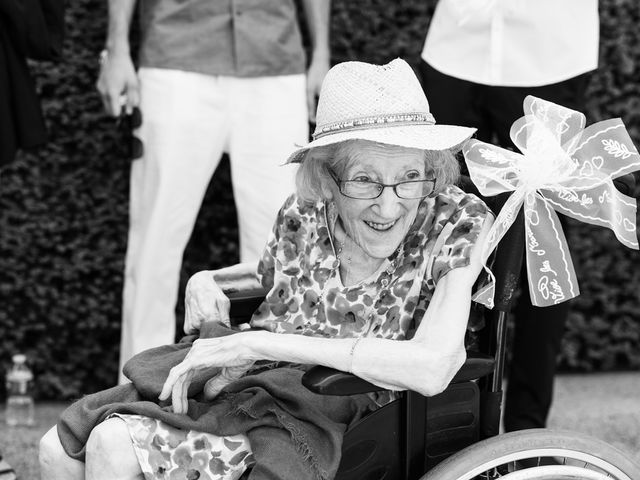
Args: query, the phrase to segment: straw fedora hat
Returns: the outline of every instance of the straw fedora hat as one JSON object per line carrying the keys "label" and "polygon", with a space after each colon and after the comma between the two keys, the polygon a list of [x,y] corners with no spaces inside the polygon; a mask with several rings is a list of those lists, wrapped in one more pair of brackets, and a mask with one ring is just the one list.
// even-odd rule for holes
{"label": "straw fedora hat", "polygon": [[323,82],[318,104],[313,141],[293,152],[285,163],[302,162],[310,149],[353,139],[367,140],[387,144],[426,150],[445,150],[460,146],[475,132],[474,128],[437,124],[429,109],[429,104],[420,84],[411,67],[403,60],[398,58],[385,65],[380,66],[361,62],[346,62],[338,64],[329,70]]}

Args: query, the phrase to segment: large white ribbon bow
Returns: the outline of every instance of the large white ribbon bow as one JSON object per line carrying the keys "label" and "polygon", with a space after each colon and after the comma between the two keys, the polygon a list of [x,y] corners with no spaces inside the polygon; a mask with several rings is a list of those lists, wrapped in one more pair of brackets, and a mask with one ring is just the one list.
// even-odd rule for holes
{"label": "large white ribbon bow", "polygon": [[[490,231],[483,252],[484,262],[514,221],[520,207],[524,204],[526,249],[525,256],[532,304],[538,306],[550,306],[580,295],[569,251],[556,211],[585,222],[610,228],[622,244],[638,250],[636,231],[636,200],[621,193],[613,186],[612,179],[640,169],[640,157],[620,119],[602,121],[585,128],[585,116],[581,113],[529,95],[524,101],[524,116],[516,121],[511,128],[510,137],[522,153],[517,153],[472,139],[463,151],[471,178],[484,196],[490,196],[509,191],[513,192],[498,215]],[[493,293],[493,281],[488,288],[476,294],[475,300],[492,305]]]}

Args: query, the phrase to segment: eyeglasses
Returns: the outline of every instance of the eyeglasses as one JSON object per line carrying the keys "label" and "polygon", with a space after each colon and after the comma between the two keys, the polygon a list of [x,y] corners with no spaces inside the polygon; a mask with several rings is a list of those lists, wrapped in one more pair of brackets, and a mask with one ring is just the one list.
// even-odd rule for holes
{"label": "eyeglasses", "polygon": [[130,115],[123,113],[118,119],[118,128],[125,140],[125,156],[130,160],[135,160],[142,157],[144,152],[143,142],[132,132],[142,126],[142,115],[140,110],[138,107],[134,107]]}
{"label": "eyeglasses", "polygon": [[347,197],[355,199],[373,199],[378,198],[386,187],[391,187],[399,198],[404,199],[419,199],[427,197],[434,193],[435,187],[436,179],[414,180],[406,181],[393,184],[384,184],[379,182],[369,181],[361,181],[351,180],[345,181],[338,179],[334,172],[330,170],[329,173],[338,186],[341,194]]}

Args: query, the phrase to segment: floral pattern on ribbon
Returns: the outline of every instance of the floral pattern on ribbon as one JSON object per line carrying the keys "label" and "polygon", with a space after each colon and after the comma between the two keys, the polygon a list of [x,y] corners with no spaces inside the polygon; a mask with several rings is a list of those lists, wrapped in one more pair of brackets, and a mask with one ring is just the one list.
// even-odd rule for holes
{"label": "floral pattern on ribbon", "polygon": [[[581,221],[611,229],[622,244],[638,250],[636,231],[636,200],[621,193],[613,186],[613,179],[640,169],[640,157],[620,119],[607,120],[585,127],[585,116],[581,113],[532,96],[527,96],[524,101],[524,115],[511,126],[510,137],[522,154],[472,139],[464,149],[464,156],[472,179],[484,196],[492,196],[509,191],[513,192],[506,202],[489,233],[483,254],[485,261],[514,221],[520,208],[524,205],[526,248],[525,256],[532,303],[537,306],[549,306],[579,296],[578,284],[566,241],[556,211]],[[491,288],[478,293],[478,298],[493,299],[493,292]]]}

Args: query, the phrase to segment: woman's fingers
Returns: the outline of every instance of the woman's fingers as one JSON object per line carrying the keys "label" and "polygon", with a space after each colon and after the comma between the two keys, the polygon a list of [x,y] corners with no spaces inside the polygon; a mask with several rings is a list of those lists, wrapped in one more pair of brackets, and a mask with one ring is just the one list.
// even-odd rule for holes
{"label": "woman's fingers", "polygon": [[171,394],[172,394],[173,388],[179,377],[178,369],[182,366],[184,362],[179,364],[171,369],[164,384],[160,394],[158,398],[162,401],[168,399]]}
{"label": "woman's fingers", "polygon": [[203,322],[208,321],[212,321],[230,326],[229,316],[230,304],[227,297],[213,299],[207,298],[192,301],[189,307],[189,315],[188,319],[189,325],[193,330],[199,330]]}
{"label": "woman's fingers", "polygon": [[230,327],[230,315],[229,317],[230,309],[230,302],[229,297],[223,296],[217,298],[218,305],[216,309],[216,313],[218,313],[220,322]]}
{"label": "woman's fingers", "polygon": [[224,367],[220,379],[208,384],[209,395],[207,395],[207,387],[205,387],[205,394],[211,398],[215,397],[224,386],[242,376],[251,367],[252,363],[247,353],[247,349],[242,347],[243,341],[249,333],[239,333],[231,336],[196,340],[182,362],[170,370],[159,397],[162,402],[170,397],[175,413],[186,413],[188,409],[188,390],[197,371],[213,367]]}
{"label": "woman's fingers", "polygon": [[176,386],[181,387],[185,377],[188,373],[196,368],[193,361],[194,346],[198,342],[196,341],[182,362],[170,369],[169,373],[159,396],[159,400],[167,400],[171,395],[172,399],[172,403],[175,397],[173,395],[176,390]]}
{"label": "woman's fingers", "polygon": [[173,375],[174,370],[182,366],[184,364],[180,364],[171,371],[167,380],[159,397],[160,401],[166,399],[170,396],[174,413],[182,414],[186,414],[188,410],[188,390],[194,375],[194,371],[190,369],[187,370],[181,369],[180,373]]}
{"label": "woman's fingers", "polygon": [[182,362],[171,369],[169,373],[158,398],[162,401],[171,398],[175,413],[182,413],[186,412],[187,391],[196,370],[216,365],[216,358],[207,358],[210,356],[212,339],[207,340],[209,341],[196,340]]}
{"label": "woman's fingers", "polygon": [[183,328],[185,333],[188,334],[196,333],[200,328],[203,319],[199,313],[198,299],[196,295],[194,295],[192,289],[187,288],[185,295],[185,319]]}
{"label": "woman's fingers", "polygon": [[200,330],[204,317],[200,314],[198,309],[193,300],[185,302],[185,311],[184,330],[185,334],[195,334]]}
{"label": "woman's fingers", "polygon": [[227,384],[226,379],[222,376],[222,372],[214,377],[207,381],[204,387],[204,399],[208,401],[214,399]]}
{"label": "woman's fingers", "polygon": [[249,363],[234,367],[225,367],[219,374],[207,381],[204,388],[204,396],[205,400],[211,400],[217,396],[221,391],[225,387],[232,382],[242,377],[253,364],[253,362],[249,362]]}
{"label": "woman's fingers", "polygon": [[192,320],[192,315],[190,302],[187,298],[185,301],[185,316],[184,323],[183,327],[184,333],[188,335],[194,333],[198,330],[194,328],[194,324]]}
{"label": "woman's fingers", "polygon": [[172,389],[171,396],[172,405],[174,413],[178,413],[178,414],[182,413],[182,401],[181,396],[182,392],[183,378],[185,374],[181,375],[174,384]]}
{"label": "woman's fingers", "polygon": [[186,414],[188,411],[188,389],[191,383],[194,374],[193,370],[189,370],[182,378],[182,384],[178,387],[174,387],[174,393],[177,393],[178,399],[173,401],[174,412],[182,414]]}

